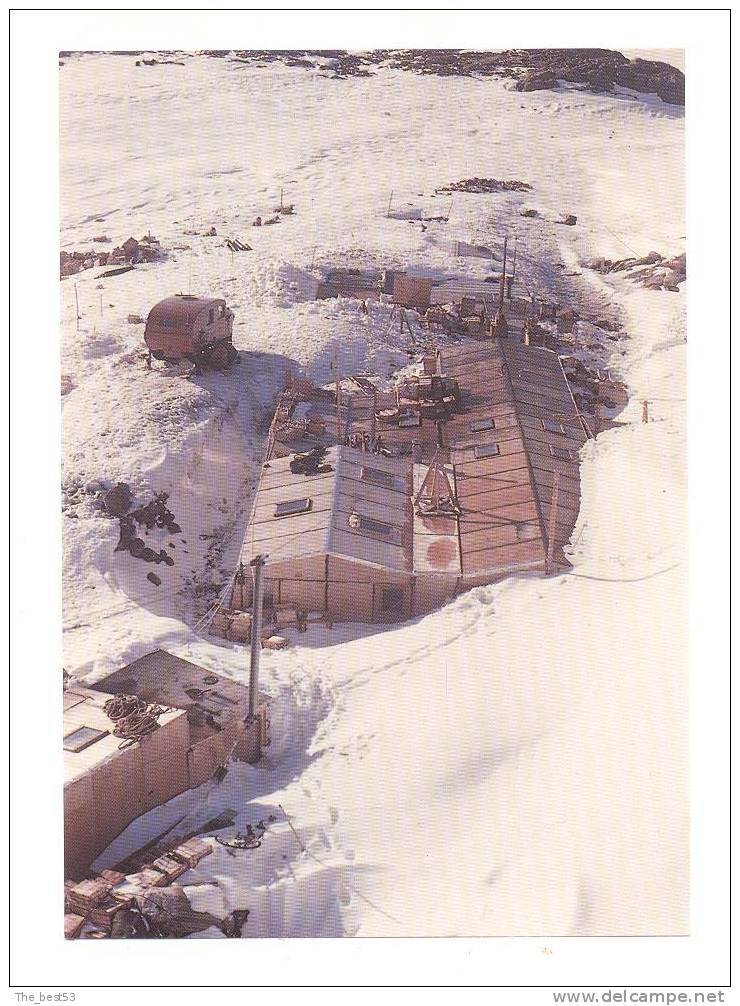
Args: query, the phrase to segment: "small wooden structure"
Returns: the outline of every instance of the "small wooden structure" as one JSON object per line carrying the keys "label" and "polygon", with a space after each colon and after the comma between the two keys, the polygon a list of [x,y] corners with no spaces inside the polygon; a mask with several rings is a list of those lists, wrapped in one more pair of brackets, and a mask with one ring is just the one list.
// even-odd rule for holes
{"label": "small wooden structure", "polygon": [[208,362],[218,366],[226,366],[237,356],[232,343],[233,313],[222,298],[201,298],[186,294],[178,294],[161,301],[152,308],[147,318],[144,336],[146,345],[154,358],[175,361],[187,359],[195,363]]}
{"label": "small wooden structure", "polygon": [[[80,877],[98,854],[136,818],[186,790],[203,784],[231,756],[243,761],[257,761],[269,733],[269,712],[266,696],[259,695],[254,722],[245,724],[249,702],[249,688],[161,650],[156,650],[89,687],[70,685],[64,692],[64,754],[65,876]],[[157,728],[141,739],[130,743],[113,734],[116,725],[103,708],[111,697],[125,693],[162,707]]]}
{"label": "small wooden structure", "polygon": [[[266,618],[272,610],[287,606],[306,612],[321,612],[338,621],[395,621],[410,617],[411,608],[412,550],[411,461],[390,459],[344,446],[329,447],[314,473],[292,472],[293,457],[275,458],[264,464],[241,559],[245,566],[260,552],[268,556],[264,572]],[[251,605],[251,584],[246,584],[245,603]]]}

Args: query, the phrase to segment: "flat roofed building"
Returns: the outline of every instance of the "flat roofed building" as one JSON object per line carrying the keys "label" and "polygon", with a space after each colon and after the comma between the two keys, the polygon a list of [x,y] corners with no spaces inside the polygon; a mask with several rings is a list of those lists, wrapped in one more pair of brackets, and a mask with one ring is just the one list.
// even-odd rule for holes
{"label": "flat roofed building", "polygon": [[[81,877],[93,861],[133,820],[182,792],[205,783],[230,756],[250,762],[258,759],[269,732],[269,713],[266,696],[258,696],[255,722],[245,725],[250,693],[246,686],[161,650],[156,650],[88,687],[70,684],[63,694],[63,728],[65,840],[65,869],[67,877]],[[116,724],[105,711],[105,703],[115,695],[134,695],[165,710],[158,715],[158,727],[139,740],[131,741],[113,734]]]}

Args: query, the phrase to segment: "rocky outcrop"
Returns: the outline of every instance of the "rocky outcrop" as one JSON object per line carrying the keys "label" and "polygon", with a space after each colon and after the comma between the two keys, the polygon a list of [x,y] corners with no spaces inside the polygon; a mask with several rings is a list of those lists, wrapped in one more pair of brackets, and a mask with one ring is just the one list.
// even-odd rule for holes
{"label": "rocky outcrop", "polygon": [[504,180],[476,177],[461,180],[436,189],[436,193],[466,192],[471,193],[494,193],[514,191],[520,192],[525,191],[531,191],[532,187],[529,183],[516,180]]}
{"label": "rocky outcrop", "polygon": [[[352,53],[340,50],[204,50],[199,54],[259,67],[278,61],[292,67],[318,72],[329,79],[342,80],[352,77],[367,77],[373,75],[378,67],[389,67],[425,75],[446,76],[500,77],[512,79],[520,92],[557,88],[560,80],[578,84],[596,93],[611,92],[616,85],[644,94],[654,94],[667,103],[684,106],[684,74],[675,67],[660,61],[629,59],[617,51],[605,49],[515,49],[493,52],[452,49],[425,49],[379,50]],[[137,65],[179,64],[184,54],[159,52],[156,57],[137,60]]]}
{"label": "rocky outcrop", "polygon": [[582,262],[585,267],[601,274],[622,273],[631,281],[650,289],[661,289],[678,292],[680,283],[686,281],[686,253],[667,259],[655,251],[651,251],[647,255],[640,257],[630,257],[620,260],[612,260],[601,257],[589,259]]}

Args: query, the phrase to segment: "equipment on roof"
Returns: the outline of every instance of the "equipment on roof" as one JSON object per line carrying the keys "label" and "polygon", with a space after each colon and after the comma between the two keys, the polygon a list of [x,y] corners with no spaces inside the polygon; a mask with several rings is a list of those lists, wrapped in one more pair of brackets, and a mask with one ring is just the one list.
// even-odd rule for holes
{"label": "equipment on roof", "polygon": [[446,471],[436,451],[426,475],[415,498],[415,508],[418,516],[458,516],[461,511]]}
{"label": "equipment on roof", "polygon": [[296,454],[289,464],[290,470],[293,474],[302,474],[306,476],[317,474],[323,474],[333,471],[332,466],[323,463],[326,455],[327,449],[324,447],[317,447],[309,451],[301,454]]}

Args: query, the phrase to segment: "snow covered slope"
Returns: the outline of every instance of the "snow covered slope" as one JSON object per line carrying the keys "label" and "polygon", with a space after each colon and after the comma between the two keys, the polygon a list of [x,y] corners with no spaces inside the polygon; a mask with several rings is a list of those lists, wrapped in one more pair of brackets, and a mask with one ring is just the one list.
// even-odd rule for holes
{"label": "snow covered slope", "polygon": [[[136,823],[100,861],[115,862],[123,849],[188,811],[193,827],[227,807],[237,810],[235,828],[275,813],[261,850],[209,856],[184,883],[220,887],[223,908],[253,908],[244,935],[378,935],[674,933],[688,929],[685,648],[684,294],[638,288],[618,275],[600,276],[581,267],[589,256],[684,252],[683,110],[632,94],[600,96],[579,91],[517,93],[495,80],[424,76],[392,70],[336,82],[312,70],[273,64],[260,69],[206,56],[183,57],[183,65],[136,67],[133,56],[71,56],[60,70],[62,137],[62,248],[89,248],[103,234],[114,243],[152,231],[169,252],[167,259],[106,280],[93,268],[61,282],[63,411],[65,667],[90,681],[158,645],[244,680],[248,669],[245,649],[198,635],[199,621],[233,569],[264,443],[270,402],[289,369],[327,382],[335,348],[344,373],[366,369],[388,374],[414,357],[415,346],[379,304],[363,316],[351,301],[313,301],[309,276],[332,266],[406,266],[484,276],[486,262],[450,256],[450,239],[495,244],[516,233],[521,287],[575,306],[585,319],[610,319],[619,329],[599,355],[632,389],[624,427],[603,434],[583,449],[583,509],[571,545],[572,573],[547,580],[522,578],[470,592],[436,614],[391,630],[313,628],[286,651],[265,655],[263,686],[275,696],[272,747],[259,767],[233,766],[225,782],[179,798]],[[239,365],[231,371],[187,380],[141,362],[143,328],[126,320],[176,291],[224,296],[234,311]],[[174,566],[156,565],[161,587],[146,580],[151,567],[115,549],[119,528],[96,507],[96,493],[120,480],[128,482],[141,502],[164,490],[182,533],[175,539],[152,531],[153,548],[170,548]],[[521,179],[534,187],[527,193],[433,195],[436,188],[468,176]],[[451,212],[449,222],[421,224],[387,217],[392,202]],[[297,211],[273,227],[252,228],[277,205],[281,189]],[[254,251],[233,254],[222,243],[227,236],[249,242]],[[650,399],[651,424],[639,424],[643,399]],[[556,223],[564,212],[578,216],[575,228]]]}

